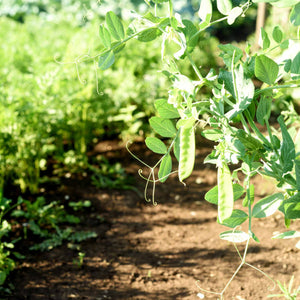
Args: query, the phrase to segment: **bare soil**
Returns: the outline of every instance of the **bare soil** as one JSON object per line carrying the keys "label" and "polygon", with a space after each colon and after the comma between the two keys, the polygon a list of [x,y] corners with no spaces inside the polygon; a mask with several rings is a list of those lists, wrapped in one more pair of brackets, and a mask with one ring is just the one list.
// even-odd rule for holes
{"label": "bare soil", "polygon": [[[194,300],[201,299],[201,294],[205,294],[205,299],[218,299],[218,295],[205,293],[198,287],[220,293],[241,262],[233,244],[219,239],[218,235],[229,228],[216,224],[217,208],[204,200],[205,193],[216,184],[216,171],[214,166],[202,164],[203,159],[211,151],[211,145],[199,145],[197,154],[195,170],[184,186],[179,183],[175,173],[163,184],[157,184],[155,194],[156,206],[144,200],[143,193],[145,182],[136,174],[139,168],[143,168],[143,174],[147,175],[147,170],[131,157],[123,146],[115,142],[102,142],[95,148],[95,152],[105,155],[108,159],[121,162],[130,176],[135,176],[137,192],[132,190],[101,190],[91,185],[88,179],[79,180],[71,179],[62,181],[61,186],[52,191],[52,196],[61,197],[68,195],[71,201],[90,199],[93,204],[92,208],[81,213],[81,230],[92,230],[99,234],[97,238],[86,241],[81,246],[81,251],[85,253],[82,267],[74,265],[73,260],[77,258],[77,251],[71,250],[65,245],[48,252],[28,252],[26,259],[19,263],[11,278],[15,288],[10,299],[50,300],[79,299],[102,299],[167,300],[171,299]],[[253,230],[260,240],[260,243],[251,242],[246,261],[276,280],[288,282],[293,274],[296,284],[300,285],[300,250],[295,247],[297,240],[271,240],[273,233],[285,231],[284,218],[279,212],[266,219],[255,219],[253,226]],[[278,293],[278,287],[271,291],[274,286],[273,282],[260,272],[248,266],[244,265],[224,294],[225,299],[247,300],[266,299],[268,294]],[[256,200],[275,190],[274,184],[257,176],[254,180],[256,188]],[[153,163],[158,158],[145,149],[141,144],[135,144],[132,149],[136,154],[148,163]],[[291,229],[300,229],[299,222],[292,225]],[[240,244],[239,248],[242,253],[244,245]],[[237,203],[238,208],[243,209],[241,203]]]}

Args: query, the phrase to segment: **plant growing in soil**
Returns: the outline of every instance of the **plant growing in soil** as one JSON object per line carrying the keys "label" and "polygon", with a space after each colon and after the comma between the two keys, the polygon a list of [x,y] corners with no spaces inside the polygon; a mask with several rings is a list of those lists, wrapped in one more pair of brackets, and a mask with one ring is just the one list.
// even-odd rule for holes
{"label": "plant growing in soil", "polygon": [[[111,11],[107,13],[105,21],[99,28],[99,36],[103,46],[102,51],[92,59],[98,58],[98,67],[103,71],[111,67],[128,41],[133,39],[147,43],[161,37],[161,56],[163,63],[162,76],[166,76],[170,83],[167,98],[155,100],[155,105],[158,115],[149,120],[151,128],[161,137],[148,137],[145,142],[148,148],[154,152],[161,155],[161,159],[153,166],[147,165],[138,158],[150,171],[148,177],[141,176],[146,179],[145,198],[155,204],[155,184],[159,181],[164,183],[171,174],[178,173],[179,181],[183,183],[191,174],[194,168],[196,144],[195,139],[198,133],[215,143],[214,149],[204,162],[217,165],[218,184],[205,195],[205,200],[216,205],[218,209],[217,222],[231,229],[220,234],[220,238],[234,244],[241,259],[241,263],[222,291],[215,294],[222,299],[226,290],[243,265],[247,265],[265,274],[245,261],[250,240],[259,242],[259,238],[252,230],[253,219],[269,217],[278,210],[284,214],[286,228],[290,226],[291,222],[300,218],[300,137],[299,133],[300,119],[291,104],[271,123],[272,103],[285,100],[284,91],[300,87],[300,66],[299,31],[290,37],[277,25],[269,32],[261,28],[261,49],[257,50],[249,43],[242,49],[232,44],[219,44],[220,56],[225,64],[217,70],[205,71],[195,63],[193,52],[201,39],[205,39],[205,32],[215,24],[222,22],[232,25],[238,18],[242,18],[253,3],[267,2],[280,7],[291,7],[290,21],[295,28],[300,25],[300,4],[298,0],[267,0],[239,1],[239,6],[233,6],[232,0],[201,0],[198,14],[198,23],[184,18],[178,13],[173,13],[173,0],[155,0],[147,2],[149,9],[145,15],[133,14],[134,18],[127,29],[115,13]],[[251,181],[256,174],[275,178],[280,191],[254,202],[255,189]],[[273,237],[282,239],[300,237],[300,232],[289,230]],[[194,71],[194,76],[188,76],[181,71],[181,62],[187,62]],[[245,242],[245,250],[242,256],[235,244]],[[235,201],[242,199],[244,210],[235,209]],[[213,1],[222,17],[216,20],[213,9]],[[152,197],[148,198],[147,192],[149,183],[153,184]],[[238,228],[248,220],[248,231],[243,231]],[[178,163],[178,167],[173,168],[173,154]],[[160,16],[159,11],[167,12],[167,16]],[[293,47],[296,51],[284,51]],[[254,79],[260,83],[254,86]],[[159,9],[166,4],[167,9]]]}

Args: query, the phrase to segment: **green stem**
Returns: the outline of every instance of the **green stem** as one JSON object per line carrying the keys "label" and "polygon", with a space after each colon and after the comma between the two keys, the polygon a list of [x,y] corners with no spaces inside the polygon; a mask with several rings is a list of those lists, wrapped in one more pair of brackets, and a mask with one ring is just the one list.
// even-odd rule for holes
{"label": "green stem", "polygon": [[266,88],[255,91],[254,98],[255,98],[262,93],[266,92],[265,91],[277,89],[291,88],[295,88],[300,87],[300,84],[293,83],[295,84],[290,84],[274,86],[270,86]]}
{"label": "green stem", "polygon": [[173,5],[172,0],[169,0],[169,17],[172,18],[173,14]]}
{"label": "green stem", "polygon": [[203,77],[200,72],[198,67],[196,65],[190,54],[187,54],[187,56],[195,72],[200,80],[203,80]]}

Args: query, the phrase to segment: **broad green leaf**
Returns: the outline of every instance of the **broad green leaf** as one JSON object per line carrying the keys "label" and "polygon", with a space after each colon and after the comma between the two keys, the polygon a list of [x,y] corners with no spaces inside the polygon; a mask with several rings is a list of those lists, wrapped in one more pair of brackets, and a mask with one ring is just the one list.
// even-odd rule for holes
{"label": "broad green leaf", "polygon": [[124,39],[125,35],[124,28],[121,21],[116,15],[114,12],[111,11],[106,14],[106,18],[105,18],[108,29],[113,37],[115,39],[119,41],[123,39]]}
{"label": "broad green leaf", "polygon": [[102,25],[100,25],[99,28],[99,36],[101,40],[101,41],[105,48],[110,48],[111,46],[111,39],[109,31]]}
{"label": "broad green leaf", "polygon": [[191,53],[197,45],[198,43],[199,35],[197,35],[198,30],[197,28],[192,21],[184,19],[182,22],[185,27],[181,29],[184,34],[186,41],[186,49],[188,53]]}
{"label": "broad green leaf", "polygon": [[283,38],[283,34],[282,31],[279,26],[275,26],[273,30],[272,34],[274,41],[278,42],[276,43],[281,43]]}
{"label": "broad green leaf", "polygon": [[224,136],[223,132],[219,129],[208,129],[203,131],[202,130],[201,135],[204,137],[209,140],[216,141],[217,141],[224,137]]}
{"label": "broad green leaf", "polygon": [[113,47],[113,52],[116,54],[121,51],[123,50],[126,45],[125,43],[120,44],[119,42],[113,42],[111,45],[112,49]]}
{"label": "broad green leaf", "polygon": [[255,76],[260,80],[270,85],[274,84],[277,78],[279,70],[279,67],[276,62],[264,55],[261,55],[256,57],[255,62]]}
{"label": "broad green leaf", "polygon": [[231,95],[235,97],[234,87],[233,82],[232,73],[224,70],[221,70],[219,74],[219,80],[223,83],[224,83],[225,88]]}
{"label": "broad green leaf", "polygon": [[284,198],[283,194],[279,193],[278,193],[271,195],[264,198],[258,201],[254,206],[252,212],[253,217],[258,218],[262,218],[267,217],[271,215],[276,212],[276,211],[279,207],[284,199]]}
{"label": "broad green leaf", "polygon": [[151,127],[159,134],[164,137],[173,137],[175,136],[177,131],[172,121],[171,120],[159,117],[151,117],[149,121]]}
{"label": "broad green leaf", "polygon": [[300,161],[299,159],[295,159],[295,168],[296,178],[297,190],[300,191]]}
{"label": "broad green leaf", "polygon": [[218,48],[223,51],[220,53],[220,57],[221,57],[228,68],[232,68],[231,67],[233,56],[234,54],[234,65],[242,59],[243,55],[243,51],[239,48],[231,44],[227,44],[223,45],[218,45]]}
{"label": "broad green leaf", "polygon": [[167,99],[159,99],[155,101],[155,107],[158,112],[159,115],[163,118],[171,119],[175,118],[179,118],[180,116],[177,109],[171,104],[169,104]]}
{"label": "broad green leaf", "polygon": [[221,239],[224,240],[235,243],[243,242],[247,241],[250,237],[248,234],[242,231],[236,230],[232,230],[234,231],[226,231],[221,233],[220,236]]}
{"label": "broad green leaf", "polygon": [[260,36],[261,38],[260,45],[263,49],[264,50],[268,49],[270,46],[270,40],[268,36],[268,35],[264,29],[265,28],[261,28]]}
{"label": "broad green leaf", "polygon": [[249,234],[253,239],[255,241],[259,243],[260,243],[260,240],[258,238],[254,233],[255,232],[250,231]]}
{"label": "broad green leaf", "polygon": [[300,1],[299,3],[295,5],[292,9],[290,16],[290,22],[295,26],[300,26]]}
{"label": "broad green leaf", "polygon": [[152,151],[159,154],[166,154],[167,152],[167,148],[165,144],[159,139],[155,137],[147,137],[145,141],[147,147]]}
{"label": "broad green leaf", "polygon": [[245,222],[248,218],[248,214],[243,211],[238,209],[235,210],[234,209],[230,217],[224,220],[222,220],[224,221],[220,224],[231,228],[235,228],[235,227],[240,225]]}
{"label": "broad green leaf", "polygon": [[289,45],[289,40],[287,40],[289,39],[285,40],[280,44],[280,48],[284,50],[287,49],[288,49]]}
{"label": "broad green leaf", "polygon": [[[215,187],[209,190],[205,195],[205,200],[213,204],[218,205],[218,186],[215,186]],[[245,192],[245,190],[241,185],[237,184],[233,184],[233,195],[234,201],[237,201]]]}
{"label": "broad green leaf", "polygon": [[168,154],[164,156],[160,164],[159,172],[158,173],[158,177],[161,182],[165,182],[170,173],[171,173],[172,169],[172,159],[170,154]]}
{"label": "broad green leaf", "polygon": [[243,13],[243,9],[242,8],[237,6],[238,7],[234,7],[230,12],[227,19],[227,23],[230,25],[232,25],[239,16]]}
{"label": "broad green leaf", "polygon": [[0,285],[1,287],[4,283],[6,279],[7,275],[8,274],[4,271],[0,270]]}
{"label": "broad green leaf", "polygon": [[284,122],[283,116],[282,115],[277,118],[277,120],[280,126],[282,135],[282,143],[280,149],[280,155],[281,161],[283,165],[283,173],[290,172],[293,168],[293,162],[295,158],[296,154],[295,153],[295,146],[293,141],[288,131]]}
{"label": "broad green leaf", "polygon": [[187,127],[184,126],[180,127],[180,147],[179,164],[179,168],[178,172],[180,181],[183,182],[183,180],[190,176],[192,172],[194,167],[195,157],[195,131],[193,127]]}
{"label": "broad green leaf", "polygon": [[228,15],[232,9],[232,4],[231,0],[217,0],[217,8],[220,13],[224,15]]}
{"label": "broad green leaf", "polygon": [[283,201],[282,205],[280,206],[279,210],[284,213],[285,217],[285,219],[290,219],[288,220],[295,219],[300,219],[300,194],[298,191],[298,193],[291,197]]}
{"label": "broad green leaf", "polygon": [[300,52],[298,52],[298,53],[295,57],[292,62],[291,69],[291,76],[293,80],[295,80],[300,79]]}
{"label": "broad green leaf", "polygon": [[115,60],[115,56],[113,51],[110,51],[100,55],[99,58],[98,62],[98,66],[100,69],[101,70],[105,70],[109,68],[114,62]]}
{"label": "broad green leaf", "polygon": [[300,232],[298,231],[286,231],[288,232],[281,233],[276,235],[271,238],[273,239],[282,239],[299,238],[300,236]]}
{"label": "broad green leaf", "polygon": [[234,200],[233,191],[233,187],[232,183],[231,174],[228,166],[224,161],[222,165],[218,169],[218,216],[221,223],[226,219],[230,217],[232,213],[233,209]]}
{"label": "broad green leaf", "polygon": [[270,116],[271,112],[272,100],[272,98],[268,97],[261,97],[256,112],[256,117],[258,122],[262,125],[264,125],[266,120],[268,120]]}
{"label": "broad green leaf", "polygon": [[143,31],[139,34],[137,39],[141,42],[149,42],[154,40],[163,33],[157,28],[150,28]]}
{"label": "broad green leaf", "polygon": [[174,143],[174,147],[173,150],[175,157],[179,163],[180,157],[180,138],[181,137],[177,136]]}
{"label": "broad green leaf", "polygon": [[202,21],[210,22],[212,15],[212,5],[211,0],[201,0],[200,5],[200,7],[198,13],[199,16]]}

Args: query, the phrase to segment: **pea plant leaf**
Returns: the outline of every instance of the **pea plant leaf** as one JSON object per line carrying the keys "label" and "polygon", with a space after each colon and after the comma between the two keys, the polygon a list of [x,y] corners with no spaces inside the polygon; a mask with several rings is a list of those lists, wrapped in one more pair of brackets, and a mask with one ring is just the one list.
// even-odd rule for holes
{"label": "pea plant leaf", "polygon": [[155,107],[159,115],[163,118],[172,119],[177,118],[181,117],[180,116],[177,109],[171,104],[169,104],[167,99],[159,99],[155,101]]}
{"label": "pea plant leaf", "polygon": [[282,233],[276,235],[271,238],[273,239],[285,239],[296,238],[300,238],[300,231],[296,231],[290,230],[292,231],[289,231]]}
{"label": "pea plant leaf", "polygon": [[300,161],[299,159],[295,159],[295,165],[296,181],[296,186],[299,192],[300,190]]}
{"label": "pea plant leaf", "polygon": [[217,0],[217,8],[220,13],[224,15],[228,15],[232,9],[232,4],[231,0]]}
{"label": "pea plant leaf", "polygon": [[272,98],[268,97],[261,97],[261,98],[257,107],[256,114],[257,121],[262,125],[266,124],[265,123],[265,120],[268,120],[270,117],[271,112]]}
{"label": "pea plant leaf", "polygon": [[119,41],[123,39],[124,39],[125,35],[124,28],[121,21],[118,17],[114,12],[111,11],[107,13],[106,16],[105,20],[109,31],[113,38]]}
{"label": "pea plant leaf", "polygon": [[180,181],[183,182],[183,180],[190,176],[192,172],[194,167],[195,157],[195,131],[193,127],[194,126],[184,126],[180,127],[180,145],[179,164],[179,168],[178,172]]}
{"label": "pea plant leaf", "polygon": [[104,53],[99,56],[98,65],[99,69],[101,70],[105,70],[109,68],[115,61],[115,56],[113,51],[109,51],[109,52]]}
{"label": "pea plant leaf", "polygon": [[293,141],[287,129],[283,119],[282,115],[277,118],[277,120],[280,126],[282,135],[282,141],[280,149],[280,155],[281,161],[283,165],[283,173],[290,172],[293,168],[293,162],[295,158],[296,155],[295,150],[295,146]]}
{"label": "pea plant leaf", "polygon": [[235,7],[230,11],[228,15],[227,22],[230,25],[232,25],[239,16],[243,13],[243,9],[242,8],[237,6],[238,7]]}
{"label": "pea plant leaf", "polygon": [[235,210],[234,209],[230,217],[222,221],[224,222],[220,223],[222,222],[219,222],[220,224],[231,228],[235,228],[235,227],[240,225],[245,222],[248,218],[248,214],[243,211],[238,209]]}
{"label": "pea plant leaf", "polygon": [[[213,204],[218,205],[218,186],[215,186],[215,187],[209,190],[205,195],[205,200]],[[245,190],[241,185],[237,184],[233,184],[233,195],[234,201],[237,201],[245,192]]]}
{"label": "pea plant leaf", "polygon": [[221,239],[224,240],[235,243],[245,242],[246,241],[250,238],[249,234],[246,233],[242,231],[238,230],[235,230],[231,231],[226,231],[221,233],[220,236]]}
{"label": "pea plant leaf", "polygon": [[255,76],[260,80],[270,85],[274,84],[277,78],[279,71],[279,67],[276,62],[264,55],[260,55],[256,57],[255,62]]}
{"label": "pea plant leaf", "polygon": [[99,28],[99,36],[101,41],[105,48],[109,49],[111,46],[111,39],[109,31],[102,25],[100,25]]}
{"label": "pea plant leaf", "polygon": [[252,212],[253,217],[258,218],[262,218],[267,217],[273,214],[279,207],[284,199],[284,198],[283,194],[279,193],[278,193],[271,195],[264,198],[258,201],[254,206]]}
{"label": "pea plant leaf", "polygon": [[218,47],[222,52],[220,53],[220,57],[221,57],[228,68],[230,68],[232,63],[233,57],[234,55],[234,60],[233,64],[235,65],[236,63],[240,61],[243,56],[243,51],[239,48],[231,44],[226,44],[224,45],[218,45]]}
{"label": "pea plant leaf", "polygon": [[198,13],[199,16],[203,23],[204,22],[210,22],[212,15],[212,4],[211,0],[201,0],[200,7]]}
{"label": "pea plant leaf", "polygon": [[286,219],[300,219],[300,194],[298,191],[298,193],[291,197],[283,201],[282,205],[279,208],[279,210],[283,213],[284,213]]}
{"label": "pea plant leaf", "polygon": [[260,35],[260,43],[259,43],[260,45],[263,49],[264,50],[268,49],[270,46],[270,41],[269,37],[267,33],[264,29],[265,28],[261,28]]}
{"label": "pea plant leaf", "polygon": [[146,145],[149,149],[155,153],[162,154],[166,154],[167,152],[167,148],[165,144],[159,139],[155,137],[147,137],[145,141]]}
{"label": "pea plant leaf", "polygon": [[158,177],[161,182],[165,182],[167,179],[172,170],[172,159],[170,154],[168,154],[164,156],[160,164],[159,172],[158,173]]}
{"label": "pea plant leaf", "polygon": [[221,164],[223,165],[218,168],[218,216],[221,223],[226,219],[230,217],[232,213],[233,209],[234,199],[233,191],[233,187],[231,175],[228,165],[224,162]]}
{"label": "pea plant leaf", "polygon": [[283,38],[283,33],[279,26],[275,26],[272,33],[272,36],[275,42],[276,41],[277,43],[281,43]]}
{"label": "pea plant leaf", "polygon": [[159,117],[151,117],[149,121],[151,127],[159,134],[164,137],[168,137],[170,138],[175,136],[177,131],[172,121],[171,120]]}
{"label": "pea plant leaf", "polygon": [[293,60],[291,66],[291,76],[293,80],[295,80],[300,79],[300,52],[298,52],[298,53]]}
{"label": "pea plant leaf", "polygon": [[138,41],[143,42],[149,42],[154,40],[163,33],[157,28],[150,28],[141,32],[138,36]]}
{"label": "pea plant leaf", "polygon": [[290,16],[290,22],[295,26],[300,26],[300,1],[299,3],[295,5],[292,9]]}

